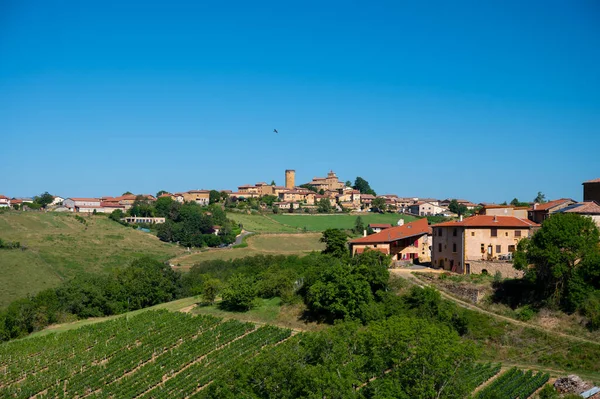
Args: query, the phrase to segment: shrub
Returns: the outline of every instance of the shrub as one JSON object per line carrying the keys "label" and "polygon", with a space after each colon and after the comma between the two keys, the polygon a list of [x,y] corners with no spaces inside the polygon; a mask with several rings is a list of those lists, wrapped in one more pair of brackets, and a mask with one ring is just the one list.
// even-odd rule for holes
{"label": "shrub", "polygon": [[518,309],[517,308],[516,314],[517,318],[522,321],[528,321],[532,319],[535,315],[536,314],[536,310],[529,305],[526,305],[522,307]]}
{"label": "shrub", "polygon": [[250,309],[254,306],[257,295],[257,289],[255,279],[250,276],[246,276],[238,274],[233,276],[229,279],[227,288],[223,290],[222,297],[221,307],[228,310],[241,311],[246,311]]}

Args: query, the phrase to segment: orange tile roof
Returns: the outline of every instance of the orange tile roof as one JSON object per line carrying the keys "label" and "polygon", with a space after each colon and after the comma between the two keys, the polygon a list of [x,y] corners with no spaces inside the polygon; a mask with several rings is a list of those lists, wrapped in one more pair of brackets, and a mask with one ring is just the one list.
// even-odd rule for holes
{"label": "orange tile roof", "polygon": [[596,178],[596,179],[589,180],[584,182],[583,184],[590,183],[600,183],[600,178]]}
{"label": "orange tile roof", "polygon": [[393,226],[390,224],[372,223],[368,225],[368,226],[372,228],[390,228]]}
{"label": "orange tile roof", "polygon": [[462,221],[452,221],[440,223],[432,226],[433,227],[451,227],[455,226],[470,227],[519,227],[523,228],[528,227],[538,227],[538,224],[528,220],[519,218],[512,216],[477,215],[467,218]]}
{"label": "orange tile roof", "polygon": [[101,202],[99,207],[122,208],[124,209],[124,206],[114,202]]}
{"label": "orange tile roof", "polygon": [[387,248],[372,248],[366,247],[368,248],[358,248],[356,249],[356,253],[361,254],[365,252],[366,250],[375,251],[381,252],[387,255],[389,255],[389,249]]}
{"label": "orange tile roof", "polygon": [[425,218],[400,226],[392,227],[371,235],[351,240],[350,243],[355,244],[362,244],[385,243],[395,241],[406,238],[423,235],[424,234],[431,234],[431,229],[428,224],[427,219]]}
{"label": "orange tile roof", "polygon": [[0,199],[9,199],[9,198],[3,195],[0,195]]}
{"label": "orange tile roof", "polygon": [[565,198],[560,198],[562,199],[553,200],[542,204],[538,204],[536,208],[530,210],[535,211],[545,211],[549,209],[562,204],[566,202],[569,202],[574,203],[575,201],[571,199]]}

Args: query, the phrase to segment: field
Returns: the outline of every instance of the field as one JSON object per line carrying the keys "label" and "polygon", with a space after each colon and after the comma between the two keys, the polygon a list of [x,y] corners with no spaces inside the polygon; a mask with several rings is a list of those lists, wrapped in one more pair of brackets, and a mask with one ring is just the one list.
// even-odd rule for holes
{"label": "field", "polygon": [[183,255],[171,260],[172,264],[180,267],[184,270],[201,261],[219,259],[225,260],[263,254],[303,255],[315,251],[320,251],[324,249],[324,244],[319,241],[321,234],[264,234],[249,236],[246,240],[248,246],[244,248],[222,249],[214,249],[187,254]]}
{"label": "field", "polygon": [[100,273],[125,266],[133,259],[146,255],[162,261],[166,260],[183,251],[174,245],[161,242],[154,236],[122,226],[103,216],[86,217],[86,225],[80,222],[71,214],[24,212],[6,212],[0,214],[0,239],[8,241],[19,241],[27,250],[0,250],[0,307],[6,306],[11,301],[44,289],[57,286],[62,281],[82,272]]}
{"label": "field", "polygon": [[[245,229],[252,232],[265,233],[299,232],[304,231],[321,232],[329,228],[352,229],[358,215],[340,214],[317,215],[301,214],[280,214],[264,215],[252,214],[228,213],[228,218],[232,219],[239,223],[242,223]],[[364,215],[360,215],[365,225],[371,223],[387,223],[395,225],[401,217],[407,222],[415,221],[415,217],[406,215],[392,214],[365,213]]]}
{"label": "field", "polygon": [[79,397],[90,394],[94,398],[167,398],[202,397],[201,389],[219,375],[228,371],[235,361],[249,358],[271,346],[290,337],[291,330],[268,326],[258,327],[254,324],[230,320],[226,321],[210,316],[191,316],[186,314],[163,311],[148,311],[131,318],[125,317],[50,336],[16,341],[0,346],[0,364],[4,372],[0,375],[0,397],[28,398],[38,394],[44,397]]}

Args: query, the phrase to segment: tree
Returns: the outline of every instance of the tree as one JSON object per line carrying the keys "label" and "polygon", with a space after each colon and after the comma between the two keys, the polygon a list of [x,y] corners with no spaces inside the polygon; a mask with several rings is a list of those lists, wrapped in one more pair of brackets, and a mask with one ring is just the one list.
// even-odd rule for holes
{"label": "tree", "polygon": [[164,190],[161,190],[156,193],[156,198],[158,198],[162,195],[165,194],[169,194],[168,192]]}
{"label": "tree", "polygon": [[567,311],[573,311],[580,309],[586,299],[595,291],[600,289],[600,248],[598,244],[600,234],[592,219],[580,215],[568,213],[557,213],[544,221],[540,230],[535,233],[531,239],[524,239],[519,243],[517,251],[514,256],[514,267],[524,271],[527,278],[534,282],[539,298],[546,301],[551,305],[558,306]]}
{"label": "tree", "polygon": [[520,203],[518,199],[516,198],[515,198],[509,203],[514,206],[518,206],[519,202]]}
{"label": "tree", "polygon": [[271,186],[275,186],[276,184],[274,180],[272,180],[270,184]]}
{"label": "tree", "polygon": [[246,311],[254,306],[254,301],[257,296],[257,290],[256,283],[253,277],[239,274],[235,274],[229,279],[227,288],[223,290],[222,297],[221,307],[229,310]]}
{"label": "tree", "polygon": [[214,302],[221,288],[222,283],[219,279],[213,278],[208,278],[202,285],[202,296],[203,300],[211,304]]}
{"label": "tree", "polygon": [[543,194],[540,190],[535,198],[534,198],[533,202],[536,203],[544,203],[546,202],[546,198],[544,194]]}
{"label": "tree", "polygon": [[209,195],[209,204],[212,204],[220,201],[221,200],[221,196],[219,192],[216,190],[210,190]]}
{"label": "tree", "polygon": [[298,186],[304,188],[311,191],[316,192],[318,191],[316,187],[311,184],[308,183]]}
{"label": "tree", "polygon": [[168,217],[169,213],[170,210],[173,202],[176,202],[170,197],[159,197],[154,204],[155,211],[155,215],[161,217]]}
{"label": "tree", "polygon": [[358,176],[355,180],[355,184],[354,184],[353,188],[357,190],[362,194],[369,194],[371,195],[376,196],[376,194],[374,190],[372,190],[368,182],[364,179]]}
{"label": "tree", "polygon": [[377,197],[372,201],[371,208],[377,211],[378,212],[384,212],[386,208],[386,203],[385,198],[381,197]]}
{"label": "tree", "polygon": [[362,234],[365,228],[363,221],[361,217],[362,216],[358,216],[355,221],[353,232],[356,234]]}
{"label": "tree", "polygon": [[464,215],[467,211],[468,210],[465,204],[459,204],[457,200],[453,199],[450,203],[448,207],[450,211],[459,215]]}
{"label": "tree", "polygon": [[351,180],[350,182],[349,180],[345,182],[345,186],[348,187],[352,187],[352,185]]}
{"label": "tree", "polygon": [[324,254],[330,254],[337,257],[344,257],[348,255],[347,240],[347,234],[343,230],[339,229],[326,229],[322,234],[320,241],[326,244],[326,248],[321,252]]}
{"label": "tree", "polygon": [[317,207],[317,211],[320,213],[330,213],[333,209],[329,199],[327,198],[321,198],[318,202]]}
{"label": "tree", "polygon": [[48,205],[52,203],[54,199],[54,196],[53,196],[47,192],[43,192],[45,193],[39,195],[34,198],[34,202],[44,208]]}
{"label": "tree", "polygon": [[129,191],[127,191],[123,193],[122,196],[129,195],[133,195],[133,193]]}

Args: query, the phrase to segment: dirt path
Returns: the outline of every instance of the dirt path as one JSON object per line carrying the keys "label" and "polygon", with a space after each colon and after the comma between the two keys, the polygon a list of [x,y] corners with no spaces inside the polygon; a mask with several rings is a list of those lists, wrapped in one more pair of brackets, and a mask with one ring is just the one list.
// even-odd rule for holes
{"label": "dirt path", "polygon": [[[600,345],[600,342],[559,332],[549,330],[543,327],[517,320],[488,311],[470,303],[462,300],[450,295],[436,287],[422,281],[412,274],[416,270],[406,269],[391,269],[391,273],[404,278],[410,282],[421,287],[429,286],[437,289],[443,298],[447,299],[454,302],[461,307],[476,311],[507,322],[524,327],[535,329],[545,333],[568,339],[573,341],[577,341],[595,345]],[[422,270],[425,272],[429,272],[429,270]]]}

